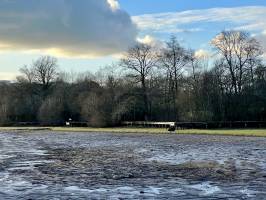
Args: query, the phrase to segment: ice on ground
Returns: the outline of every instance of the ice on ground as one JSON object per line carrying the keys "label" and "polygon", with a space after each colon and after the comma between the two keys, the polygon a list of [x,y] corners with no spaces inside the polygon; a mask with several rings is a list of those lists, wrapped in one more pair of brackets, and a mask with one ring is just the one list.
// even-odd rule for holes
{"label": "ice on ground", "polygon": [[47,153],[47,151],[38,149],[32,149],[26,152],[29,154],[41,156],[49,155]]}
{"label": "ice on ground", "polygon": [[155,155],[148,159],[148,161],[165,162],[172,164],[180,164],[188,161],[188,159],[181,155],[173,153],[169,153],[165,154],[161,154]]}
{"label": "ice on ground", "polygon": [[42,160],[36,160],[34,161],[16,161],[12,163],[10,169],[9,167],[8,171],[23,170],[32,170],[34,169],[36,165],[41,165],[51,163],[54,161]]}
{"label": "ice on ground", "polygon": [[208,182],[204,182],[203,183],[187,186],[190,188],[195,189],[201,191],[202,195],[210,195],[215,193],[223,191],[217,186],[210,185],[212,184]]}
{"label": "ice on ground", "polygon": [[160,190],[162,189],[154,187],[150,187],[146,190],[144,190],[148,193],[150,193],[158,195],[160,194]]}
{"label": "ice on ground", "polygon": [[197,160],[198,161],[211,161],[216,160],[219,164],[223,164],[227,161],[226,160],[225,158],[216,159],[218,158],[213,158],[210,156],[211,154],[212,153],[206,154],[206,152],[202,153],[198,151],[196,153],[195,150],[192,150],[188,152],[180,152],[182,153],[176,152],[161,152],[157,154],[154,153],[149,159],[148,157],[148,161],[165,162],[171,164],[177,165],[178,164],[183,164],[183,163]]}
{"label": "ice on ground", "polygon": [[244,189],[240,191],[241,193],[246,195],[248,197],[252,197],[256,196],[257,192],[255,191],[253,191],[248,189]]}
{"label": "ice on ground", "polygon": [[139,195],[141,190],[146,195],[159,195],[160,193],[161,188],[158,188],[150,186],[146,188],[143,188],[143,189],[126,186],[113,188],[108,189],[108,188],[87,189],[86,189],[75,186],[69,186],[64,188],[65,191],[73,193],[77,192],[86,193],[107,193],[122,194],[135,195]]}
{"label": "ice on ground", "polygon": [[15,157],[16,156],[10,155],[0,155],[0,160],[3,160]]}
{"label": "ice on ground", "polygon": [[134,151],[137,153],[141,153],[139,154],[144,153],[148,152],[148,149],[143,148],[139,148]]}

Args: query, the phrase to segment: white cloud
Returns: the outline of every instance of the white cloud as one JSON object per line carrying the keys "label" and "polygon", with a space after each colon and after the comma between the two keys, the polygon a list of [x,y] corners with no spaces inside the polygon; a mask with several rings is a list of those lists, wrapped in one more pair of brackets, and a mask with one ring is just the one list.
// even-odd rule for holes
{"label": "white cloud", "polygon": [[137,41],[141,43],[151,45],[155,43],[156,43],[156,39],[153,37],[149,35],[147,35],[142,38],[137,38]]}
{"label": "white cloud", "polygon": [[[256,38],[261,44],[263,48],[264,52],[266,52],[266,20],[264,20],[266,17],[266,6],[248,6],[244,7],[224,8],[216,8],[197,10],[191,10],[180,12],[173,12],[152,14],[148,14],[137,16],[132,17],[133,20],[137,25],[140,30],[153,34],[160,33],[168,33],[191,32],[195,32],[204,31],[209,35],[210,29],[206,30],[199,24],[207,24],[211,28],[216,31],[223,31],[216,29],[216,24],[218,25],[227,26],[223,28],[238,30],[242,30],[251,32],[251,36]],[[200,54],[204,53],[203,51],[199,51],[196,53]]]}
{"label": "white cloud", "polygon": [[156,14],[148,14],[137,16],[132,17],[133,21],[137,24],[140,29],[143,30],[157,32],[186,32],[186,31],[190,32],[201,31],[202,29],[198,27],[185,29],[181,26],[195,23],[206,22],[231,22],[239,25],[238,29],[257,30],[266,29],[266,21],[264,20],[266,16],[266,6],[251,6],[249,7],[222,8],[217,8],[198,10],[192,10],[181,12],[158,13]]}
{"label": "white cloud", "polygon": [[155,49],[159,49],[163,48],[165,44],[164,43],[164,42],[150,35],[146,35],[142,38],[138,37],[137,40],[137,42],[149,45],[155,48]]}
{"label": "white cloud", "polygon": [[0,81],[4,80],[9,81],[11,80],[15,80],[18,75],[19,74],[14,73],[4,72],[0,72]]}
{"label": "white cloud", "polygon": [[210,53],[207,51],[203,49],[200,49],[194,52],[196,53],[194,54],[196,58],[202,59],[206,59],[210,58]]}
{"label": "white cloud", "polygon": [[130,45],[134,44],[137,36],[137,29],[130,17],[127,13],[119,8],[119,4],[117,0],[47,0],[43,1],[31,0],[1,0],[0,5],[0,51],[13,50],[42,52],[62,56],[94,57],[114,54],[126,50]]}
{"label": "white cloud", "polygon": [[113,11],[114,9],[114,11],[119,9],[120,7],[120,6],[117,0],[107,0],[107,1],[110,5],[112,9]]}

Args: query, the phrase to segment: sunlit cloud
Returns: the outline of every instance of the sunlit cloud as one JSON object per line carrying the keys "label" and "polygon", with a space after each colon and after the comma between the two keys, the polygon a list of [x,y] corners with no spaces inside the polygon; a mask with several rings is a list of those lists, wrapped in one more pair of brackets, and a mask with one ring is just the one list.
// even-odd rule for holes
{"label": "sunlit cloud", "polygon": [[211,57],[210,51],[209,53],[207,50],[201,49],[197,49],[199,50],[195,51],[195,54],[194,54],[196,58],[201,59],[207,59]]}
{"label": "sunlit cloud", "polygon": [[118,1],[114,0],[70,0],[66,1],[60,0],[47,0],[43,1],[29,0],[13,0],[11,1],[0,1],[0,51],[40,52],[53,54],[54,56],[69,57],[83,57],[92,58],[114,54],[118,53],[125,50],[130,46],[135,43],[137,35],[137,29],[130,16],[125,11],[121,10]]}
{"label": "sunlit cloud", "polygon": [[144,44],[149,45],[155,49],[157,49],[158,50],[163,48],[164,46],[165,48],[165,43],[159,39],[150,35],[146,35],[143,37],[139,37],[137,38],[137,42]]}
{"label": "sunlit cloud", "polygon": [[156,43],[156,39],[153,37],[149,35],[145,35],[143,38],[139,37],[137,39],[138,42],[141,43],[149,45],[151,45],[155,43]]}
{"label": "sunlit cloud", "polygon": [[107,0],[110,5],[112,9],[113,11],[114,9],[114,11],[119,9],[120,7],[120,6],[117,0]]}
{"label": "sunlit cloud", "polygon": [[15,80],[18,75],[17,73],[2,72],[0,72],[0,80],[7,80],[5,81]]}

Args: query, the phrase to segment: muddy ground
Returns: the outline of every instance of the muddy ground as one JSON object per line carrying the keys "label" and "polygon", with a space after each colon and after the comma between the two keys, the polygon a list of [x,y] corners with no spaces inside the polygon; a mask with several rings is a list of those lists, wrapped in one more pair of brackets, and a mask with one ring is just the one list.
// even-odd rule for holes
{"label": "muddy ground", "polygon": [[49,200],[94,199],[233,199],[266,199],[266,138],[218,136],[130,134],[92,133],[55,133],[47,131],[33,132],[0,132],[0,199],[29,200],[42,199]]}

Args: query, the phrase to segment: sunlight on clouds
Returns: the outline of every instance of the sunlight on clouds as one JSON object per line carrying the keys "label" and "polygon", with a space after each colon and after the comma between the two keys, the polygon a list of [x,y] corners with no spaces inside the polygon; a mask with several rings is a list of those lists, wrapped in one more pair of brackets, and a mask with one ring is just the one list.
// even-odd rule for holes
{"label": "sunlight on clouds", "polygon": [[144,36],[146,37],[141,38],[137,38],[137,41],[140,43],[151,45],[155,43],[156,41],[157,40],[153,37],[149,35]]}
{"label": "sunlight on clouds", "polygon": [[4,53],[12,49],[12,46],[8,44],[0,42],[0,53]]}
{"label": "sunlight on clouds", "polygon": [[0,72],[0,80],[7,80],[5,81],[15,80],[18,75],[19,74],[14,73],[4,72]]}
{"label": "sunlight on clouds", "polygon": [[[139,43],[149,45],[153,47],[159,47],[159,49],[162,42],[155,38],[149,35],[145,35],[145,36],[141,38],[142,37],[137,37],[136,41]],[[123,52],[115,54],[112,54],[111,56],[116,59],[119,60],[123,58],[124,58],[125,54],[126,51]]]}
{"label": "sunlight on clouds", "polygon": [[196,51],[195,54],[194,54],[196,58],[201,59],[206,59],[210,58],[210,53],[207,51],[203,49],[200,49]]}
{"label": "sunlight on clouds", "polygon": [[119,60],[123,58],[124,58],[124,53],[122,52],[120,53],[119,53],[111,55],[112,58]]}
{"label": "sunlight on clouds", "polygon": [[66,1],[58,0],[47,0],[43,1],[27,0],[14,0],[10,1],[0,1],[0,27],[11,27],[15,30],[0,28],[0,51],[6,51],[10,50],[16,52],[39,52],[52,54],[56,56],[65,57],[90,58],[112,55],[126,50],[135,43],[138,32],[136,25],[132,21],[128,13],[119,8],[119,4],[117,0],[70,0]]}
{"label": "sunlight on clouds", "polygon": [[92,52],[91,52],[87,54],[81,52],[79,53],[72,51],[67,51],[63,49],[55,48],[51,48],[49,49],[45,49],[43,52],[43,54],[40,50],[39,54],[40,53],[45,55],[49,54],[47,55],[52,55],[63,58],[78,58],[76,59],[84,58],[91,59],[98,58],[99,56],[99,54],[95,54]]}
{"label": "sunlight on clouds", "polygon": [[[247,7],[223,8],[215,8],[199,10],[191,10],[180,12],[176,12],[148,14],[130,17],[128,13],[121,9],[118,0],[71,0],[67,1],[57,0],[48,0],[39,2],[31,0],[31,4],[25,8],[21,6],[27,4],[28,0],[13,0],[11,1],[0,1],[0,27],[7,27],[5,28],[0,28],[0,52],[9,51],[16,51],[25,53],[52,54],[52,55],[67,58],[94,58],[111,55],[113,57],[120,54],[125,51],[131,46],[138,42],[155,46],[161,46],[162,42],[153,36],[160,34],[172,34],[198,32],[207,31],[204,27],[200,27],[200,23],[230,23],[235,24],[234,29],[253,31],[254,37],[259,37],[265,45],[265,40],[266,21],[261,20],[266,17],[266,7],[261,6]],[[136,36],[149,33],[143,37],[136,37]],[[32,10],[33,6],[35,9],[34,13]]]}
{"label": "sunlight on clouds", "polygon": [[163,42],[157,38],[154,37],[150,35],[147,35],[142,38],[138,37],[137,40],[137,42],[144,44],[149,45],[155,48],[155,49],[159,49],[164,47],[165,46],[164,42]]}
{"label": "sunlight on clouds", "polygon": [[33,49],[19,48],[15,46],[4,44],[6,45],[1,45],[0,43],[0,53],[13,52],[20,52],[18,53],[33,55],[33,54],[38,55],[52,55],[56,57],[65,58],[73,58],[78,59],[82,58],[91,59],[99,58],[100,56],[99,54],[91,52],[87,54],[85,54],[81,52],[70,51],[66,51],[65,49],[54,48],[40,49]]}
{"label": "sunlight on clouds", "polygon": [[120,6],[117,0],[107,0],[112,9],[112,10],[116,10],[120,8]]}

